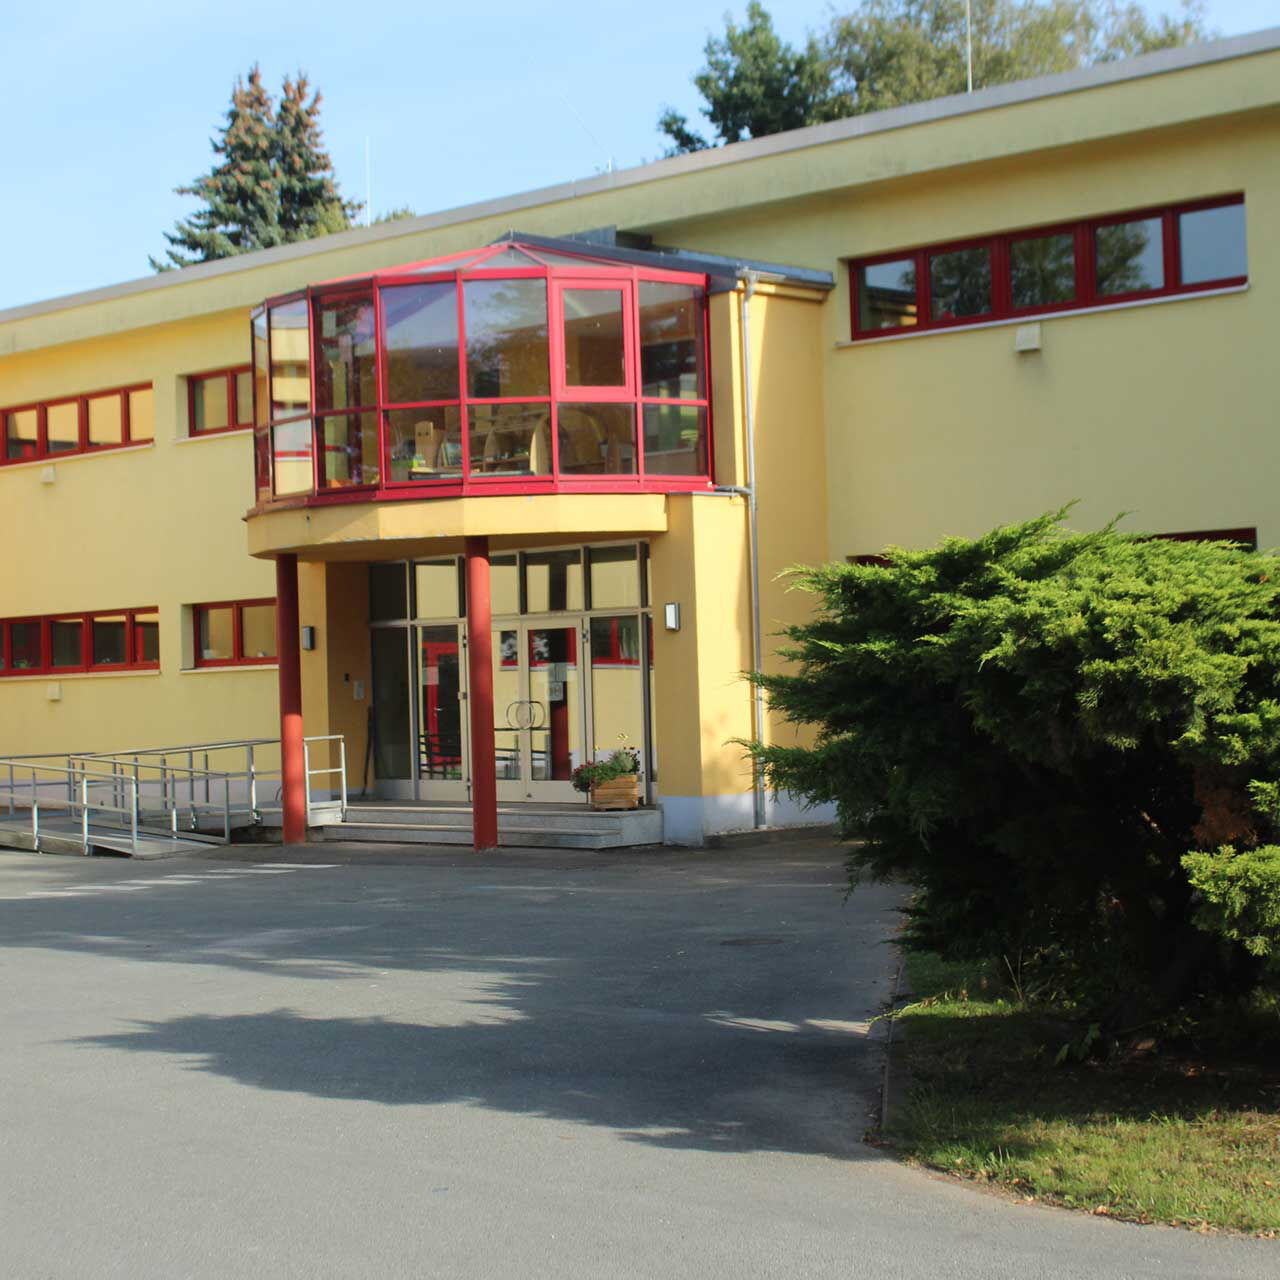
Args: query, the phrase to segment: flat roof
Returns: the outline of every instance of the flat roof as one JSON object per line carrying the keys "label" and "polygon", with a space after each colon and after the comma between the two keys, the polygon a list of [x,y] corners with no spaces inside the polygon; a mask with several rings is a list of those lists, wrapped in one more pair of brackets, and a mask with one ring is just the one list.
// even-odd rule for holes
{"label": "flat roof", "polygon": [[99,302],[186,285],[263,266],[420,233],[580,197],[854,139],[1280,50],[1280,26],[1265,30],[1142,55],[1113,62],[926,101],[677,156],[626,169],[461,206],[417,217],[338,233],[0,310],[1,324]]}

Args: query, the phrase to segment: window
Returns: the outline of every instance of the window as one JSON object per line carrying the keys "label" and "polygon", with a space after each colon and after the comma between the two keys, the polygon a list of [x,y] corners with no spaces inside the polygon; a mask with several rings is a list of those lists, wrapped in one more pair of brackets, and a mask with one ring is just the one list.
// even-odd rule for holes
{"label": "window", "polygon": [[439,493],[549,491],[562,479],[577,489],[640,490],[651,475],[661,490],[708,487],[711,463],[705,275],[537,250],[503,242],[475,252],[418,263],[269,300],[251,314],[255,399],[255,477],[259,501],[304,495],[326,500],[358,487],[435,485]]}
{"label": "window", "polygon": [[944,328],[1069,309],[1080,309],[1243,285],[1247,280],[1244,197],[1235,195],[993,236],[959,245],[932,246],[851,262],[852,336],[857,339],[885,336],[887,332]]}
{"label": "window", "polygon": [[187,376],[189,433],[193,436],[253,428],[253,375],[250,365]]}
{"label": "window", "polygon": [[192,609],[194,629],[194,659],[196,667],[272,663],[276,661],[275,603],[273,599],[211,603],[195,605]]}
{"label": "window", "polygon": [[79,672],[154,669],[159,667],[158,612],[154,607],[140,608],[0,621],[0,675],[66,674]]}
{"label": "window", "polygon": [[152,390],[149,384],[66,397],[0,410],[0,465],[65,455],[99,451],[149,441],[154,437],[152,399]]}

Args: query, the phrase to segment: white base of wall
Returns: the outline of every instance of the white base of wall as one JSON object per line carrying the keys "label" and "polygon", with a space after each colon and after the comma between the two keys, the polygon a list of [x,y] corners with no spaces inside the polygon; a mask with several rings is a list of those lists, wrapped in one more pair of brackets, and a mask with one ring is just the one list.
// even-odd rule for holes
{"label": "white base of wall", "polygon": [[[752,793],[706,796],[662,796],[659,801],[664,814],[664,843],[694,847],[703,846],[709,836],[753,830],[754,810]],[[835,821],[835,805],[805,806],[802,801],[787,793],[776,795],[766,794],[766,827],[773,828],[831,823]]]}

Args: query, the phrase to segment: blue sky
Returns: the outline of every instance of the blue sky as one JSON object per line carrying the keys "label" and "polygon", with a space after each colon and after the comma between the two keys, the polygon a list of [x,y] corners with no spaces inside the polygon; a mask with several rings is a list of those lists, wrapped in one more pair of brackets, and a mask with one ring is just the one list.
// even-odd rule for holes
{"label": "blue sky", "polygon": [[[723,30],[724,0],[561,0],[554,6],[497,0],[474,6],[398,1],[286,4],[191,0],[179,8],[152,0],[66,0],[55,24],[35,5],[5,5],[0,16],[0,45],[7,54],[0,93],[5,128],[0,148],[0,244],[6,245],[0,308],[148,274],[147,256],[164,248],[162,232],[196,206],[171,190],[210,167],[209,138],[220,123],[235,76],[257,60],[274,91],[284,73],[303,68],[324,94],[323,123],[342,187],[349,197],[365,197],[365,138],[372,144],[374,210],[407,205],[422,213],[594,173],[610,161],[625,168],[663,154],[655,119],[664,102],[695,116],[699,99],[690,82],[708,34]],[[1209,7],[1209,23],[1225,35],[1280,24],[1280,0],[1218,0]],[[822,0],[786,3],[767,4],[783,36],[796,41],[826,18]]]}

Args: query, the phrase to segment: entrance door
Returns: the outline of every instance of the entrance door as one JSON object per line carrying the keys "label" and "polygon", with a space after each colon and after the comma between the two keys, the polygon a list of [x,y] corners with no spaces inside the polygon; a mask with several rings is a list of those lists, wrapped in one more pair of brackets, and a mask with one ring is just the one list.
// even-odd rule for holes
{"label": "entrance door", "polygon": [[579,623],[566,624],[511,622],[496,625],[493,636],[495,751],[499,798],[511,800],[583,801],[571,786],[572,771],[584,761],[585,707],[580,665]]}
{"label": "entrance door", "polygon": [[427,800],[466,800],[469,794],[464,765],[466,757],[462,692],[462,655],[457,624],[413,627],[416,638],[418,702],[417,729],[417,763],[420,797]]}

